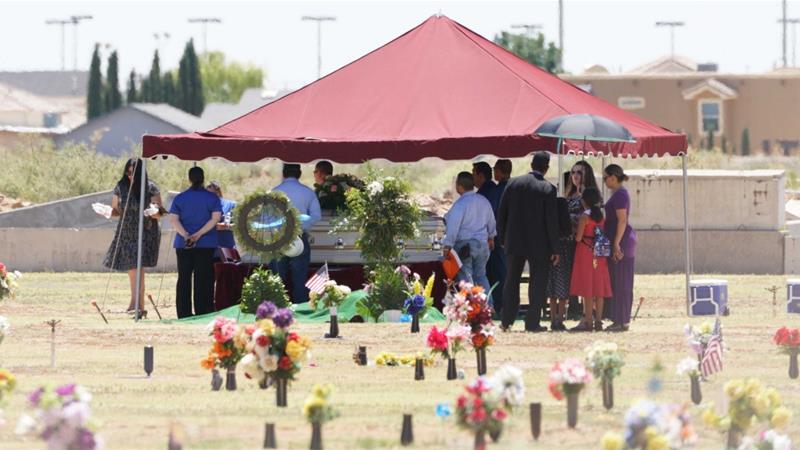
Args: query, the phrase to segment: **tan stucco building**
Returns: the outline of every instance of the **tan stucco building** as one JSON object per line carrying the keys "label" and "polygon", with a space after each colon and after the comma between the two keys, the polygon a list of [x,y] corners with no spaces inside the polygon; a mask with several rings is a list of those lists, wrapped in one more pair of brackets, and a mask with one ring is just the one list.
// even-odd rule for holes
{"label": "tan stucco building", "polygon": [[601,66],[592,66],[580,75],[563,75],[562,78],[617,106],[632,112],[671,130],[687,134],[691,147],[705,147],[709,129],[714,129],[716,147],[725,147],[729,153],[741,154],[743,130],[749,131],[750,154],[769,153],[800,155],[800,69],[780,69],[769,73],[755,74],[726,74],[717,72],[714,64],[698,64],[680,57],[665,57],[625,73],[613,74]]}

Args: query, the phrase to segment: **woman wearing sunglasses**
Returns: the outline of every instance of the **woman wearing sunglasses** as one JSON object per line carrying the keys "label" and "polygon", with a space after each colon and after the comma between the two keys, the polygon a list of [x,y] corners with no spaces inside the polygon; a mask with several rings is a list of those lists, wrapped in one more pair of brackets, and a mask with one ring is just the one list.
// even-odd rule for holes
{"label": "woman wearing sunglasses", "polygon": [[[582,194],[588,188],[598,188],[592,167],[585,161],[582,160],[575,163],[570,171],[570,175],[565,186],[565,196],[568,202],[569,212],[572,223],[573,237],[577,228],[579,219],[584,211],[581,201]],[[579,320],[583,318],[583,308],[577,297],[570,297],[569,302],[568,313],[567,317],[572,320]],[[573,241],[571,251],[574,255],[575,246]]]}

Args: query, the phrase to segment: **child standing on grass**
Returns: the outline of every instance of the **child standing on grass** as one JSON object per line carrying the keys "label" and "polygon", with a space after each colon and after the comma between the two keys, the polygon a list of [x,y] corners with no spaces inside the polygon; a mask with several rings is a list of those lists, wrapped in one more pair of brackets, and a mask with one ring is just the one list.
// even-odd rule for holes
{"label": "child standing on grass", "polygon": [[549,299],[551,323],[551,331],[567,331],[563,323],[566,317],[566,306],[569,296],[572,267],[572,262],[575,245],[572,230],[572,224],[569,212],[569,206],[566,198],[558,197],[557,202],[559,237],[558,242],[560,259],[559,264],[551,268],[547,288],[547,295]]}
{"label": "child standing on grass", "polygon": [[604,222],[604,216],[600,206],[601,196],[598,190],[592,187],[588,187],[582,192],[581,201],[584,211],[579,218],[575,237],[576,247],[570,286],[570,295],[579,296],[583,299],[584,317],[580,324],[571,331],[602,331],[602,318],[604,298],[612,296],[612,292],[606,257],[595,255],[594,248],[595,240],[598,236],[597,230],[603,230]]}

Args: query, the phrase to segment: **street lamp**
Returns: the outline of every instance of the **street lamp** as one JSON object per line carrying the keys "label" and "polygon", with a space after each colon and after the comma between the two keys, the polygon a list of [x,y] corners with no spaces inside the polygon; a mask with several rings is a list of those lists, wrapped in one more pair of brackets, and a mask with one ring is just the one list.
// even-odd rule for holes
{"label": "street lamp", "polygon": [[796,24],[800,23],[800,19],[796,18],[789,18],[785,19],[778,19],[778,23],[791,24],[792,38],[792,67],[796,67],[796,43],[797,45],[796,38]]}
{"label": "street lamp", "polygon": [[335,21],[337,17],[331,16],[302,16],[301,21],[315,21],[317,24],[317,48],[318,52],[317,65],[317,78],[319,79],[321,76],[321,67],[322,63],[321,56],[321,44],[322,40],[321,33],[321,26],[322,22],[327,21]]}
{"label": "street lamp", "polygon": [[208,53],[207,38],[207,25],[210,23],[214,23],[218,24],[222,23],[222,19],[215,17],[202,17],[198,18],[193,18],[187,19],[189,23],[202,23],[202,32],[204,49],[204,53]]}

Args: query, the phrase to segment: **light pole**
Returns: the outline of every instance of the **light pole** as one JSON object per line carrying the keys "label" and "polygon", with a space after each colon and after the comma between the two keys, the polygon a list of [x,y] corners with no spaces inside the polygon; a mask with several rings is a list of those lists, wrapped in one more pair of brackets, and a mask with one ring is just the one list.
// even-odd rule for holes
{"label": "light pole", "polygon": [[524,29],[524,34],[529,38],[533,37],[533,33],[538,29],[542,29],[543,28],[541,24],[521,23],[511,25],[511,28],[516,29]]}
{"label": "light pole", "polygon": [[[778,23],[782,23],[785,28],[788,23],[792,25],[791,31],[792,35],[792,67],[796,67],[796,25],[800,22],[799,18],[785,18],[781,19],[778,19]],[[784,46],[784,57],[783,55],[784,63],[784,67],[788,66],[787,65],[787,58],[785,53],[786,49]]]}
{"label": "light pole", "polygon": [[659,21],[654,24],[658,27],[669,27],[670,31],[670,54],[673,58],[675,54],[674,47],[674,31],[676,27],[681,27],[686,24],[682,21]]}
{"label": "light pole", "polygon": [[61,71],[65,71],[65,26],[73,22],[71,20],[57,19],[50,19],[45,22],[48,25],[60,25],[61,43]]}
{"label": "light pole", "polygon": [[563,61],[564,47],[563,43],[564,37],[564,29],[563,0],[558,0],[559,24],[559,71],[563,70]]}
{"label": "light pole", "polygon": [[162,47],[162,42],[164,46],[170,38],[170,34],[167,32],[154,32],[153,37],[156,42],[156,48],[159,54],[159,55],[163,56]]}
{"label": "light pole", "polygon": [[321,26],[322,22],[327,21],[335,21],[337,17],[331,16],[302,16],[301,21],[315,21],[317,24],[317,49],[318,53],[317,58],[317,79],[321,78],[321,68],[322,64],[321,51],[321,44],[322,40],[321,33]]}
{"label": "light pole", "polygon": [[208,53],[207,38],[207,25],[210,23],[214,23],[218,24],[222,23],[222,19],[215,17],[202,17],[198,18],[193,18],[187,19],[189,23],[202,23],[202,32],[204,49],[204,53]]}
{"label": "light pole", "polygon": [[94,17],[90,15],[74,15],[70,17],[70,21],[73,26],[73,40],[74,52],[73,71],[77,72],[78,62],[78,26],[81,22],[85,20],[90,20]]}

